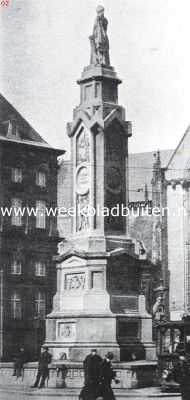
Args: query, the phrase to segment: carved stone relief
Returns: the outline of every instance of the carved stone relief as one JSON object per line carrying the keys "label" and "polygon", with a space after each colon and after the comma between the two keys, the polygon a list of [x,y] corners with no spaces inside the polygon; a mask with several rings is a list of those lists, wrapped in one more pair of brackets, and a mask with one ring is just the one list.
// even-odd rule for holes
{"label": "carved stone relief", "polygon": [[76,143],[76,159],[77,165],[78,165],[84,162],[89,162],[90,160],[89,150],[90,150],[89,134],[87,131],[83,129],[79,135],[78,135]]}
{"label": "carved stone relief", "polygon": [[57,339],[65,341],[72,341],[75,339],[76,333],[76,326],[75,322],[58,322],[57,337]]}
{"label": "carved stone relief", "polygon": [[89,194],[85,194],[87,195],[77,195],[77,231],[81,231],[86,230],[90,228],[89,213],[88,214],[89,198]]}
{"label": "carved stone relief", "polygon": [[76,143],[76,166],[77,164],[75,175],[75,181],[76,203],[76,231],[83,231],[89,229],[90,226],[88,209],[90,198],[89,194],[90,186],[90,143],[89,132],[84,129],[82,129],[77,138]]}

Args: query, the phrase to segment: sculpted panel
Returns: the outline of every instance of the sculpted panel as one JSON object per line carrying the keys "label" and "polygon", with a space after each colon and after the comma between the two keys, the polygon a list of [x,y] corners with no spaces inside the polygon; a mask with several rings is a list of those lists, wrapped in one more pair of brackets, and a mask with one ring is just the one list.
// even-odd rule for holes
{"label": "sculpted panel", "polygon": [[76,145],[76,161],[77,165],[79,165],[84,162],[89,162],[90,160],[89,151],[90,147],[89,134],[84,128],[79,134],[77,138]]}
{"label": "sculpted panel", "polygon": [[76,324],[73,322],[58,322],[57,337],[59,340],[68,341],[72,341],[75,339],[76,333]]}

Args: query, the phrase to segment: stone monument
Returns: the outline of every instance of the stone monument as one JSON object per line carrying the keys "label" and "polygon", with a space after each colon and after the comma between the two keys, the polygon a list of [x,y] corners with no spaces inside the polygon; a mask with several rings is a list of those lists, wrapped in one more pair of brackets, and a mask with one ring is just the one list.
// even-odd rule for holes
{"label": "stone monument", "polygon": [[152,267],[146,258],[146,253],[142,244],[128,237],[128,224],[127,219],[124,215],[128,201],[128,139],[131,135],[131,123],[125,120],[125,109],[118,104],[118,86],[121,82],[112,66],[110,66],[109,43],[107,32],[108,21],[104,16],[104,10],[103,6],[97,6],[97,15],[90,40],[91,50],[90,65],[84,68],[81,78],[78,82],[80,89],[80,104],[74,111],[73,122],[68,124],[67,131],[71,140],[73,175],[73,223],[72,236],[59,245],[59,254],[56,258],[57,262],[57,292],[54,298],[53,312],[46,317],[46,343],[53,353],[55,359],[61,358],[61,354],[65,354],[68,361],[82,361],[91,348],[96,348],[102,357],[108,350],[113,352],[115,361],[128,361],[134,358],[138,359],[151,360],[155,359],[155,348],[152,342],[152,319],[146,310],[143,288],[144,282],[149,279]]}

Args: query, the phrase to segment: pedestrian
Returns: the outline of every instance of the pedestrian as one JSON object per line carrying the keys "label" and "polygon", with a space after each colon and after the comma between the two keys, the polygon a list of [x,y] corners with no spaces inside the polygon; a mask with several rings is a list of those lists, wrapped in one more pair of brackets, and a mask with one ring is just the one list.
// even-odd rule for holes
{"label": "pedestrian", "polygon": [[180,388],[182,399],[183,400],[190,400],[190,358],[188,354],[183,354],[185,355],[180,354],[182,355],[179,355],[179,361],[175,366],[173,370],[173,373],[175,381],[180,384]]}
{"label": "pedestrian", "polygon": [[19,377],[23,377],[24,373],[24,364],[28,361],[27,358],[26,351],[25,353],[24,347],[21,347],[18,352],[14,355],[14,367],[13,376]]}
{"label": "pedestrian", "polygon": [[114,357],[112,352],[108,352],[105,356],[102,362],[101,369],[101,396],[102,396],[104,400],[115,400],[115,397],[111,386],[112,380],[115,380],[115,383],[119,383],[119,381],[116,377],[116,372],[113,370],[111,361],[113,360],[113,356]]}
{"label": "pedestrian", "polygon": [[[42,346],[40,357],[39,356],[38,370],[35,382],[33,386],[30,387],[38,387],[43,388],[45,384],[45,380],[49,378],[49,369],[48,367],[51,362],[52,358],[51,354],[47,351],[49,350],[47,346],[43,345],[45,346]],[[39,384],[40,382],[40,386]]]}
{"label": "pedestrian", "polygon": [[102,358],[97,354],[97,350],[96,349],[92,349],[90,354],[87,355],[83,363],[84,373],[84,385],[81,391],[79,396],[79,400],[94,400],[99,396],[100,384],[100,374],[101,370]]}

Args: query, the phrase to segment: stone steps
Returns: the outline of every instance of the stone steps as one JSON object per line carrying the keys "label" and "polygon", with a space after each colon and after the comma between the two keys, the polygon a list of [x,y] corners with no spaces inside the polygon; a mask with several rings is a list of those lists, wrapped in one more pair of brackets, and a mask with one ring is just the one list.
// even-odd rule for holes
{"label": "stone steps", "polygon": [[[24,377],[18,378],[12,376],[13,372],[13,364],[7,364],[5,369],[5,364],[0,364],[0,392],[13,393],[23,393],[27,394],[31,396],[45,396],[48,398],[55,395],[55,398],[62,396],[66,400],[78,400],[78,396],[80,391],[80,388],[83,384],[84,377],[78,374],[78,384],[74,386],[74,381],[70,379],[66,379],[67,386],[65,389],[61,388],[56,388],[56,371],[51,371],[51,376],[47,386],[43,389],[35,388],[30,388],[34,383],[37,371],[37,364],[35,363],[28,365],[24,372]],[[114,389],[116,400],[121,399],[123,400],[127,398],[135,399],[162,398],[171,399],[176,398],[174,399],[181,400],[179,393],[170,394],[166,393],[161,393],[159,388],[155,387],[150,387],[138,389],[127,389],[119,388],[118,385]]]}
{"label": "stone steps", "polygon": [[[79,388],[71,389],[67,388],[63,389],[47,388],[46,387],[42,389],[36,388],[35,389],[31,388],[25,383],[18,381],[16,385],[10,385],[12,384],[6,385],[0,385],[0,393],[4,392],[5,393],[15,393],[19,394],[24,392],[25,395],[35,396],[40,397],[40,396],[50,397],[61,397],[70,400],[78,400],[80,390]],[[123,400],[127,398],[135,400],[146,399],[158,399],[163,398],[180,400],[181,398],[180,393],[161,393],[159,388],[145,388],[141,389],[120,389],[114,390],[114,395],[115,393],[116,400],[120,399]]]}

